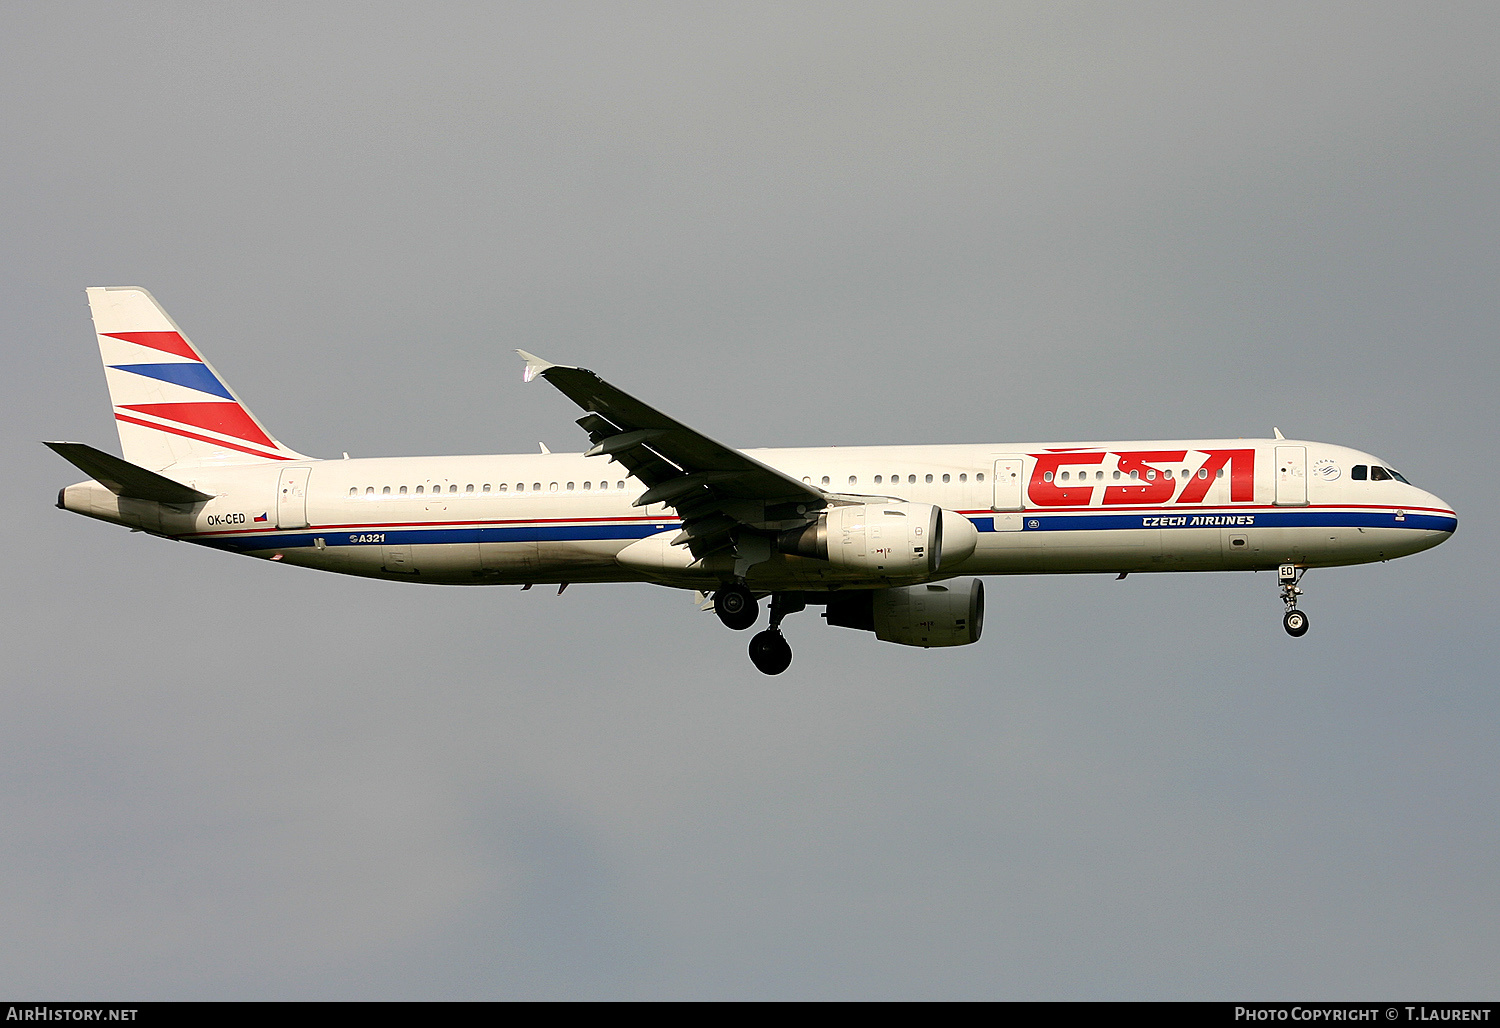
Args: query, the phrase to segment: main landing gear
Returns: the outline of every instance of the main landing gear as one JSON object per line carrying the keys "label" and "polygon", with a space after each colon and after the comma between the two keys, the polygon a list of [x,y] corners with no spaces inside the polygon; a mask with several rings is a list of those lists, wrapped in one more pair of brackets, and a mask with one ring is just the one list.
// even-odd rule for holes
{"label": "main landing gear", "polygon": [[770,623],[767,629],[757,634],[750,642],[749,655],[754,666],[764,674],[777,675],[785,671],[792,663],[792,651],[780,629],[781,621],[789,614],[805,609],[806,604],[799,593],[777,593],[772,596]]}
{"label": "main landing gear", "polygon": [[1279,578],[1282,600],[1286,608],[1283,620],[1284,629],[1291,637],[1301,637],[1307,633],[1309,625],[1307,615],[1297,608],[1297,596],[1302,595],[1299,582],[1306,569],[1290,564],[1282,564],[1279,569]]}
{"label": "main landing gear", "polygon": [[737,631],[748,629],[758,619],[759,605],[752,593],[742,584],[732,584],[717,591],[714,595],[714,605],[715,613],[726,626]]}
{"label": "main landing gear", "polygon": [[[780,624],[787,615],[804,609],[806,605],[800,593],[777,593],[772,595],[769,627],[752,638],[748,648],[750,659],[756,668],[766,675],[778,675],[785,671],[792,663],[792,650],[781,631]],[[718,590],[714,596],[714,609],[721,621],[728,627],[735,630],[744,630],[754,624],[758,617],[759,605],[753,594],[743,584],[735,583]]]}

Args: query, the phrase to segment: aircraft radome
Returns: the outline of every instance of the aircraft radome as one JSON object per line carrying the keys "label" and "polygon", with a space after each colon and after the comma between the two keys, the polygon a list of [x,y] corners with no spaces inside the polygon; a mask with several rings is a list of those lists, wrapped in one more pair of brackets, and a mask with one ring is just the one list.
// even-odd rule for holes
{"label": "aircraft radome", "polygon": [[769,626],[750,640],[750,658],[763,673],[779,674],[792,662],[782,619],[809,606],[822,606],[828,624],[871,632],[884,641],[919,647],[965,645],[981,638],[985,575],[1277,570],[1287,634],[1303,636],[1309,621],[1296,603],[1305,569],[1388,560],[1436,546],[1456,531],[1457,515],[1442,499],[1413,485],[1386,460],[1345,446],[1285,438],[934,445],[739,450],[713,441],[580,368],[556,365],[524,352],[526,381],[540,377],[581,408],[587,452],[324,460],[302,455],[271,435],[147,291],[136,286],[87,289],[124,459],[78,442],[47,443],[92,479],[60,490],[58,507],[146,532],[283,563],[389,580],[455,585],[647,582],[691,591],[731,629],[749,629],[769,596]]}

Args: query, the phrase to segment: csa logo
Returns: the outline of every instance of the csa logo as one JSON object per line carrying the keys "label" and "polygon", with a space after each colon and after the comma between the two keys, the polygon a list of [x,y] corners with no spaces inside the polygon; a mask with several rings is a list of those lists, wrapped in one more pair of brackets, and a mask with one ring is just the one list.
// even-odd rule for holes
{"label": "csa logo", "polygon": [[1342,470],[1334,460],[1325,458],[1314,463],[1313,470],[1315,475],[1325,481],[1333,481],[1339,479]]}

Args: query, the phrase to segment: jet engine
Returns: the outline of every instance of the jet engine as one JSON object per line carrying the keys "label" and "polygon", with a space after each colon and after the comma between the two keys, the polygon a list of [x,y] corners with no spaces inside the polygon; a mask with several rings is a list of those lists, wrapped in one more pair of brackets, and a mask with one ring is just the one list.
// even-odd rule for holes
{"label": "jet engine", "polygon": [[928,504],[898,502],[834,507],[824,513],[811,525],[783,533],[778,539],[779,551],[824,560],[839,568],[893,576],[914,577],[935,574],[944,563],[951,565],[972,555],[978,540],[976,528],[963,516]]}
{"label": "jet engine", "polygon": [[824,616],[829,624],[874,632],[880,640],[924,648],[970,644],[979,641],[983,619],[983,586],[978,578],[876,590],[864,590],[831,594]]}

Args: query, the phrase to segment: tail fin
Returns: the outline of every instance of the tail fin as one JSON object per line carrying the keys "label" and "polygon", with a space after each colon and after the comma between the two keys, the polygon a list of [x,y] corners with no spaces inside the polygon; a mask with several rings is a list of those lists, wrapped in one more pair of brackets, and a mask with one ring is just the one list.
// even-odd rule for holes
{"label": "tail fin", "polygon": [[157,472],[171,466],[222,465],[308,459],[275,440],[199,353],[147,290],[137,287],[93,287],[87,291],[125,461]]}

